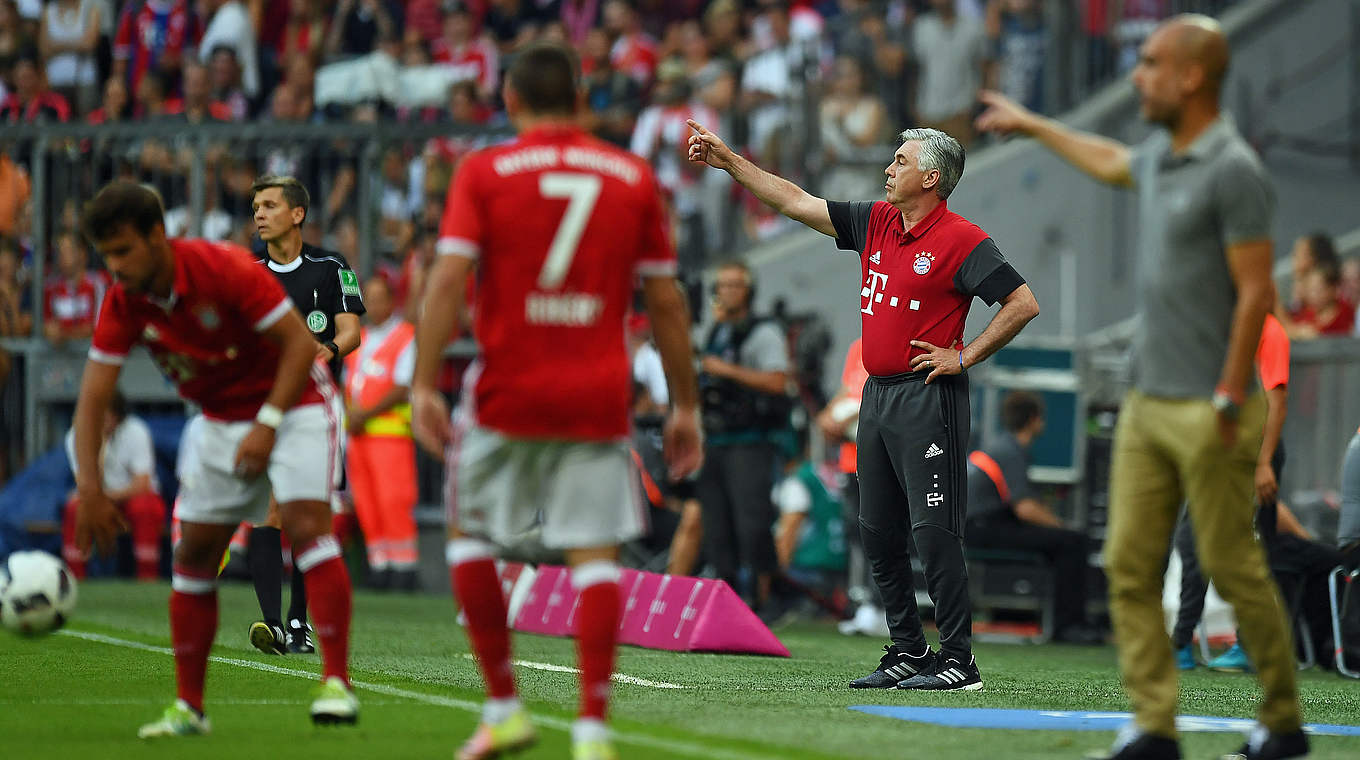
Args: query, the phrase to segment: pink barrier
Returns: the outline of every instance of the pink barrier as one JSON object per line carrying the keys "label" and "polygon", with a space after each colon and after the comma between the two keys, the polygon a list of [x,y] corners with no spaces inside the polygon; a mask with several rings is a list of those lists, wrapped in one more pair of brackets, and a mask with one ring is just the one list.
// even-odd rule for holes
{"label": "pink barrier", "polygon": [[[620,643],[665,650],[761,654],[789,657],[789,651],[723,581],[657,574],[626,569],[622,573],[620,586],[624,601],[619,637]],[[577,597],[566,568],[540,565],[513,624],[516,631],[568,636],[574,631]]]}

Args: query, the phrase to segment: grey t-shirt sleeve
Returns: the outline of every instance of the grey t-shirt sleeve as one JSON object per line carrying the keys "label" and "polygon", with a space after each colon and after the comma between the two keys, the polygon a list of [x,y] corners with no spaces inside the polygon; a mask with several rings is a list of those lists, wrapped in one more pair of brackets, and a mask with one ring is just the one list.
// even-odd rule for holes
{"label": "grey t-shirt sleeve", "polygon": [[1129,171],[1132,184],[1136,187],[1143,183],[1150,169],[1155,169],[1156,162],[1165,149],[1166,143],[1160,132],[1155,132],[1152,135],[1130,148],[1130,162]]}
{"label": "grey t-shirt sleeve", "polygon": [[981,298],[987,305],[992,305],[1004,298],[1025,282],[1003,256],[991,238],[985,238],[967,255],[954,276],[953,283],[956,290],[961,293]]}
{"label": "grey t-shirt sleeve", "polygon": [[761,371],[788,371],[789,364],[786,340],[780,329],[770,322],[762,322],[753,328],[751,333],[741,347],[740,364]]}
{"label": "grey t-shirt sleeve", "polygon": [[1037,498],[1037,493],[1029,478],[1026,458],[1022,450],[1012,441],[1008,440],[1002,445],[997,446],[992,456],[1001,469],[1009,491],[1011,506],[1024,500]]}
{"label": "grey t-shirt sleeve", "polygon": [[1255,157],[1236,152],[1226,155],[1215,175],[1214,192],[1223,245],[1271,239],[1271,224],[1275,208],[1275,194],[1264,169]]}
{"label": "grey t-shirt sleeve", "polygon": [[866,244],[870,217],[875,201],[827,201],[828,213],[837,234],[837,247],[843,250],[850,250],[859,253],[863,251]]}

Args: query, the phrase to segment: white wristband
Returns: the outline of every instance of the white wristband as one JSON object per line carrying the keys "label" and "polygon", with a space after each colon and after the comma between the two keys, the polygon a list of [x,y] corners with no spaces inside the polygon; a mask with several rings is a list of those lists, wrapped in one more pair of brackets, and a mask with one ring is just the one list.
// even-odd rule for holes
{"label": "white wristband", "polygon": [[259,409],[255,418],[255,422],[275,430],[280,426],[283,420],[283,412],[276,406],[269,404],[264,404]]}

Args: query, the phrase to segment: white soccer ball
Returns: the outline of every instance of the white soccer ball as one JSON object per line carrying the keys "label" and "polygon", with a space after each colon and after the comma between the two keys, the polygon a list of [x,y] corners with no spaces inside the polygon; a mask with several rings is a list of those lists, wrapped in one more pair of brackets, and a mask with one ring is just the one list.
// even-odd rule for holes
{"label": "white soccer ball", "polygon": [[0,623],[6,628],[23,635],[35,636],[49,633],[62,627],[72,614],[76,605],[77,593],[75,578],[62,560],[50,554],[39,551],[19,551],[11,554],[0,568]]}

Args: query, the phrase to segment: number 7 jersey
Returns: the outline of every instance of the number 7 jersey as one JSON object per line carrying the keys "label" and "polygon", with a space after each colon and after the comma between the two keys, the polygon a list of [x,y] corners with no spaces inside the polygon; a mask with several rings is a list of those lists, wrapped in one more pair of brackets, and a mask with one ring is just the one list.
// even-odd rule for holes
{"label": "number 7 jersey", "polygon": [[454,178],[441,225],[438,253],[472,258],[477,264],[474,329],[481,355],[466,379],[472,390],[470,412],[478,424],[514,437],[573,440],[614,440],[628,435],[631,377],[623,328],[638,277],[675,275],[676,265],[653,173],[643,160],[574,128],[548,127],[527,131],[514,142],[475,152],[462,161]]}

